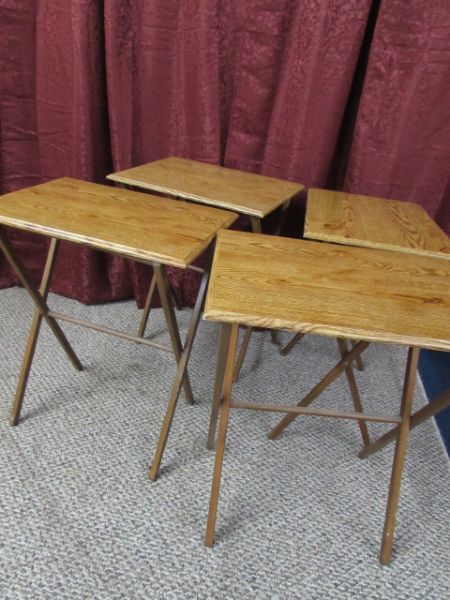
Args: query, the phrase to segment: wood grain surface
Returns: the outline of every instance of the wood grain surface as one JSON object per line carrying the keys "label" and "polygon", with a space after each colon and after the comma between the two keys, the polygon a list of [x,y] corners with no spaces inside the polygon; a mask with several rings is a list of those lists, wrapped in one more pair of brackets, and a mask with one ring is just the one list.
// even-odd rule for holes
{"label": "wood grain surface", "polygon": [[450,262],[439,259],[401,253],[230,231],[221,231],[218,237],[204,316],[207,320],[280,329],[369,341],[375,341],[446,350],[450,350]]}
{"label": "wood grain surface", "polygon": [[169,157],[164,159],[128,169],[108,175],[107,178],[114,181],[154,191],[236,211],[240,213],[263,218],[304,189],[304,185],[265,176],[175,157]]}
{"label": "wood grain surface", "polygon": [[98,249],[137,259],[182,267],[189,265],[209,244],[221,227],[228,227],[239,215],[228,211],[155,197],[150,195],[67,178],[63,178],[40,185],[7,194],[0,197],[0,224],[6,225],[56,238],[86,245]]}
{"label": "wood grain surface", "polygon": [[437,256],[450,260],[450,240],[419,204],[385,199],[320,189],[310,189],[308,193],[307,208],[304,233],[307,238],[344,244],[399,251],[430,256]]}

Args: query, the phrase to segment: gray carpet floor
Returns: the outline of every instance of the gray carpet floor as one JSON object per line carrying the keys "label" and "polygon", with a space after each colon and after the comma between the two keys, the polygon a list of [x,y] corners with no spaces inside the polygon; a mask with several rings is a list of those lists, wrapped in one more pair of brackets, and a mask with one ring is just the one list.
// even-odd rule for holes
{"label": "gray carpet floor", "polygon": [[[146,479],[175,369],[172,356],[63,323],[64,329],[85,366],[85,372],[76,373],[45,326],[36,353],[20,425],[14,429],[6,423],[33,309],[25,291],[11,288],[0,292],[1,356],[0,455],[0,599],[154,599],[244,599],[249,598],[342,599],[450,599],[450,465],[432,421],[411,432],[391,566],[379,567],[378,556],[392,457],[391,447],[364,461],[357,458],[361,443],[356,422],[301,417],[275,442],[268,441],[265,434],[278,419],[278,415],[236,410],[231,416],[219,508],[216,544],[212,550],[203,545],[214,455],[205,448],[216,353],[217,325],[201,322],[189,370],[197,404],[190,408],[182,396],[157,483]],[[308,336],[285,359],[279,355],[267,332],[255,332],[239,383],[235,387],[235,399],[295,403],[338,359],[335,340]],[[404,349],[372,345],[365,354],[366,372],[357,374],[365,406],[372,411],[397,410],[406,356]],[[140,314],[132,301],[89,307],[51,295],[52,307],[131,331],[136,330]],[[339,379],[316,404],[352,408],[344,377]],[[160,310],[152,312],[150,334],[161,340],[167,339]],[[186,308],[177,315],[184,331],[191,311]],[[415,396],[415,408],[425,403],[420,381]],[[374,436],[387,426],[369,425]],[[279,341],[289,340],[289,334],[282,333]]]}

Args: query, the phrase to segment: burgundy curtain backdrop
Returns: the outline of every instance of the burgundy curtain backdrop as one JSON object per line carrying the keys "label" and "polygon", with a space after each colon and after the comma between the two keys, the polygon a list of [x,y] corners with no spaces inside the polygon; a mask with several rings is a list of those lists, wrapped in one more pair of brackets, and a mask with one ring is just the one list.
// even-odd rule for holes
{"label": "burgundy curtain backdrop", "polygon": [[[0,0],[0,194],[65,175],[104,183],[106,173],[171,155],[176,155],[301,182],[306,184],[419,202],[450,233],[450,3],[446,0],[260,0],[39,0]],[[149,270],[128,261],[65,243],[62,247],[52,290],[87,303],[135,296],[141,305],[149,284]],[[47,242],[38,236],[14,232],[10,236],[36,280],[43,267]],[[196,278],[175,269],[169,273],[179,301],[191,304],[195,294]],[[18,281],[0,256],[0,287],[15,285]],[[299,204],[289,219],[289,235],[301,235]]]}

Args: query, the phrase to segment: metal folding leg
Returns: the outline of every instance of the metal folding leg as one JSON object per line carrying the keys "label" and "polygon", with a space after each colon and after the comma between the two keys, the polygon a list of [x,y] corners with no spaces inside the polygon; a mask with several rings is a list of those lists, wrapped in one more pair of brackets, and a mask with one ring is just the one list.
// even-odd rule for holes
{"label": "metal folding leg", "polygon": [[281,206],[279,220],[278,218],[278,223],[275,230],[275,235],[280,235],[285,222],[286,218],[291,202],[291,200],[289,200],[286,202]]}
{"label": "metal folding leg", "polygon": [[[414,428],[446,408],[450,405],[450,388],[448,388],[432,400],[426,405],[417,411],[411,416],[410,423],[410,430]],[[397,439],[399,431],[399,426],[396,426],[366,447],[359,454],[360,458],[365,458],[387,446],[390,443]]]}
{"label": "metal folding leg", "polygon": [[[150,314],[151,304],[154,294],[156,287],[156,277],[154,273],[153,273],[148,293],[147,294],[146,300],[138,331],[138,336],[143,338]],[[171,300],[177,310],[181,310],[181,307],[174,293],[172,288],[169,282],[169,291]]]}
{"label": "metal folding leg", "polygon": [[287,355],[291,350],[306,334],[304,333],[296,333],[286,345],[282,348],[280,348],[280,354],[283,356]]}
{"label": "metal folding leg", "polygon": [[222,393],[225,371],[231,328],[221,326],[219,337],[219,346],[218,353],[216,374],[211,411],[210,422],[207,443],[207,448],[211,450],[214,449],[217,423],[222,397]]}
{"label": "metal folding leg", "polygon": [[[350,390],[354,407],[356,412],[363,412],[362,405],[357,385],[352,367],[351,365],[345,369],[346,376]],[[360,420],[358,423],[363,441],[364,448],[370,444],[370,439],[366,421]],[[346,341],[337,337],[337,341],[342,360],[344,359],[348,353],[348,349]],[[355,365],[360,358],[361,358],[359,354],[355,359]],[[353,343],[351,347],[355,347]]]}
{"label": "metal folding leg", "polygon": [[40,288],[36,290],[20,260],[16,255],[2,227],[0,227],[0,246],[9,263],[32,298],[36,306],[24,356],[10,418],[11,425],[18,425],[28,378],[32,363],[42,320],[45,320],[76,369],[82,371],[82,365],[65,336],[57,321],[52,317],[46,303],[59,242],[55,239],[51,240]]}
{"label": "metal folding leg", "polygon": [[[245,358],[249,343],[253,328],[248,326],[245,331],[244,337],[240,348],[234,369],[234,383],[238,380],[243,363]],[[262,233],[261,220],[257,217],[250,216],[250,219],[252,231],[254,233]]]}
{"label": "metal folding leg", "polygon": [[400,493],[401,481],[410,427],[410,417],[416,379],[417,366],[420,352],[418,348],[410,348],[408,354],[400,413],[401,421],[398,431],[394,457],[387,503],[385,521],[379,558],[381,564],[385,565],[389,564],[391,558],[394,532],[396,521],[396,516]]}
{"label": "metal folding leg", "polygon": [[[173,305],[170,296],[168,279],[163,265],[159,264],[154,264],[154,271],[156,278],[156,283],[163,309],[177,364],[181,363],[180,362],[183,349],[178,328]],[[183,379],[183,386],[187,402],[190,404],[194,403],[192,391],[187,371],[185,371]]]}
{"label": "metal folding leg", "polygon": [[[358,370],[362,372],[364,371],[364,364],[361,356],[357,356],[357,357],[355,360],[355,365]],[[355,346],[357,342],[354,340],[352,340],[351,344],[353,348]]]}
{"label": "metal folding leg", "polygon": [[[299,407],[307,407],[344,371],[350,367],[352,362],[358,356],[369,346],[369,342],[364,342],[360,341],[348,352],[334,368],[330,370],[324,378],[296,405]],[[291,422],[297,418],[298,414],[290,413],[285,416],[268,434],[269,439],[275,439]]]}
{"label": "metal folding leg", "polygon": [[[204,543],[208,546],[213,546],[224,452],[230,408],[261,410],[272,412],[287,412],[287,417],[271,432],[270,437],[275,437],[290,422],[300,414],[322,416],[336,418],[349,418],[361,421],[372,421],[398,423],[396,448],[393,463],[380,556],[380,564],[388,564],[391,558],[393,537],[400,492],[400,487],[410,425],[410,417],[419,353],[418,348],[410,348],[408,357],[399,418],[381,415],[367,415],[362,412],[358,394],[353,396],[356,413],[345,413],[320,409],[314,410],[307,407],[335,378],[345,370],[349,376],[352,362],[367,348],[369,342],[359,342],[348,352],[345,344],[338,342],[342,359],[296,407],[281,405],[241,402],[232,401],[231,395],[233,382],[233,367],[238,335],[238,324],[223,324],[219,354],[219,362],[216,379],[215,402],[219,398],[222,381],[223,381],[223,396],[220,408],[220,419],[207,525]],[[226,350],[227,355],[224,378],[223,374],[223,357]]]}
{"label": "metal folding leg", "polygon": [[156,286],[156,276],[154,272],[152,277],[143,312],[138,331],[138,336],[143,337],[145,332],[150,312],[151,307],[151,303],[154,293]]}
{"label": "metal folding leg", "polygon": [[209,271],[205,271],[202,276],[200,286],[195,305],[189,326],[185,344],[179,359],[175,378],[157,446],[152,464],[149,473],[149,478],[153,481],[157,479],[160,465],[170,430],[178,400],[182,382],[187,380],[187,367],[198,325],[206,293],[207,286],[209,278]]}
{"label": "metal folding leg", "polygon": [[222,325],[223,329],[227,327],[228,331],[222,334],[222,340],[229,339],[225,371],[223,401],[221,407],[221,412],[213,476],[208,516],[207,527],[204,542],[206,546],[212,546],[214,542],[215,528],[216,521],[222,469],[226,437],[231,400],[231,396],[233,381],[233,372],[239,326],[236,324],[231,325]]}

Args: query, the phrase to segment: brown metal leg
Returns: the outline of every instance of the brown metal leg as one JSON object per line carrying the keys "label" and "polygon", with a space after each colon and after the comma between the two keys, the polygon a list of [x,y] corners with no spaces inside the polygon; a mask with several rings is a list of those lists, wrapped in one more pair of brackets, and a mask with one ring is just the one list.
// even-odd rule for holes
{"label": "brown metal leg", "polygon": [[[296,405],[302,407],[308,406],[347,368],[351,365],[352,361],[369,346],[369,342],[364,342],[360,341],[355,346],[334,368],[330,370],[326,376]],[[268,434],[269,439],[275,439],[292,421],[296,419],[298,415],[290,413],[286,415]]]}
{"label": "brown metal leg", "polygon": [[243,363],[245,358],[249,343],[252,332],[252,327],[246,327],[244,336],[239,352],[234,369],[233,381],[235,382],[238,380]]}
{"label": "brown metal leg", "polygon": [[151,304],[154,293],[156,286],[156,277],[155,273],[153,273],[150,285],[145,304],[143,312],[138,331],[138,337],[144,337],[145,331],[147,324],[151,308]]}
{"label": "brown metal leg", "polygon": [[[159,264],[154,264],[154,271],[156,278],[156,283],[163,309],[177,363],[179,365],[183,349],[181,342],[173,305],[170,299],[169,286],[164,266]],[[183,385],[187,402],[190,404],[194,403],[192,391],[187,371],[188,370],[184,370]]]}
{"label": "brown metal leg", "polygon": [[0,246],[10,264],[15,271],[21,282],[30,295],[36,306],[42,314],[43,317],[65,351],[71,361],[77,370],[82,370],[82,366],[80,362],[55,319],[50,316],[48,306],[29,278],[20,260],[15,254],[13,249],[3,229],[0,226]]}
{"label": "brown metal leg", "polygon": [[182,309],[182,308],[171,285],[169,284],[169,288],[172,301],[173,304],[178,311],[181,311]]}
{"label": "brown metal leg", "polygon": [[230,328],[221,326],[219,336],[219,344],[215,382],[213,396],[207,444],[207,448],[210,450],[214,449],[217,423],[222,396],[223,385],[225,370],[228,349],[231,330]]}
{"label": "brown metal leg", "polygon": [[396,521],[396,516],[400,493],[401,481],[402,474],[406,452],[410,425],[410,416],[415,387],[417,366],[420,350],[417,348],[409,348],[403,391],[400,414],[402,421],[399,427],[394,457],[387,504],[385,521],[379,560],[381,564],[385,565],[389,564],[391,558],[393,541],[393,537]]}
{"label": "brown metal leg", "polygon": [[[15,427],[19,421],[24,396],[33,358],[42,321],[42,313],[37,307],[34,312],[32,323],[24,356],[10,416],[10,424]],[[59,243],[57,239],[51,239],[46,262],[39,290],[40,294],[45,301],[47,299],[50,283],[52,273]]]}
{"label": "brown metal leg", "polygon": [[224,334],[224,337],[229,335],[229,344],[225,372],[223,401],[221,407],[221,412],[217,443],[216,453],[209,508],[206,532],[204,542],[206,546],[212,546],[214,542],[215,528],[216,521],[222,468],[230,408],[233,379],[233,370],[239,326],[235,323],[232,326],[223,324],[222,327],[231,329],[231,334]]}
{"label": "brown metal leg", "polygon": [[10,418],[10,424],[14,426],[18,424],[24,396],[42,320],[45,320],[65,351],[75,368],[81,372],[82,365],[70,345],[56,320],[50,316],[46,300],[48,293],[59,242],[55,239],[51,240],[45,267],[39,291],[35,289],[26,272],[21,262],[16,255],[3,229],[0,226],[0,246],[10,264],[18,276],[21,282],[32,298],[36,306],[20,373]]}
{"label": "brown metal leg", "polygon": [[[411,430],[422,423],[429,418],[435,415],[449,406],[450,406],[450,388],[448,388],[429,403],[411,416],[410,423],[410,430]],[[360,458],[365,458],[383,448],[397,438],[399,431],[399,426],[396,426],[361,451],[359,455]]]}
{"label": "brown metal leg", "polygon": [[262,232],[262,228],[261,221],[260,217],[250,216],[250,220],[252,232],[255,233],[261,234]]}
{"label": "brown metal leg", "polygon": [[[249,343],[252,332],[252,327],[247,327],[245,333],[244,337],[238,356],[234,370],[234,383],[239,379],[241,369],[245,358]],[[250,218],[252,233],[262,233],[262,229],[261,222],[260,218],[252,216]]]}
{"label": "brown metal leg", "polygon": [[306,334],[304,333],[296,333],[291,339],[284,347],[279,350],[280,354],[284,356],[288,354],[292,349]]}
{"label": "brown metal leg", "polygon": [[291,201],[292,200],[289,200],[282,205],[280,214],[277,226],[274,234],[278,236],[281,232],[283,226],[285,222],[288,211]]}
{"label": "brown metal leg", "polygon": [[[156,277],[153,273],[150,285],[142,315],[138,331],[138,337],[144,337],[145,331],[148,321],[150,313],[151,308],[151,304],[156,287]],[[180,305],[174,293],[172,288],[169,283],[169,291],[171,300],[173,304],[178,310],[182,310],[181,309]]]}
{"label": "brown metal leg", "polygon": [[[354,407],[356,412],[363,413],[363,410],[358,388],[351,364],[345,371],[346,376],[351,393]],[[364,448],[370,444],[370,439],[366,421],[359,420],[358,423],[363,441]],[[348,353],[348,349],[346,341],[338,337],[337,340],[341,358],[345,358]],[[361,356],[355,357],[355,365],[359,357]],[[355,343],[352,341],[352,347],[355,348]]]}
{"label": "brown metal leg", "polygon": [[[284,347],[279,350],[280,354],[283,356],[287,355],[293,348],[305,335],[304,333],[296,333],[291,339]],[[355,362],[356,368],[360,371],[364,371],[364,365],[361,356],[356,356]],[[352,340],[352,348],[358,343]]]}
{"label": "brown metal leg", "polygon": [[[359,355],[355,360],[355,365],[358,370],[362,372],[363,370],[364,372],[364,366],[361,355],[360,357]],[[355,346],[357,342],[356,341],[352,341],[351,344],[353,348]]]}
{"label": "brown metal leg", "polygon": [[153,461],[149,473],[149,478],[154,481],[157,479],[160,466],[177,404],[182,383],[185,377],[187,367],[198,325],[205,296],[210,273],[206,270],[203,274],[193,313],[191,318],[184,348],[179,361],[170,397]]}

